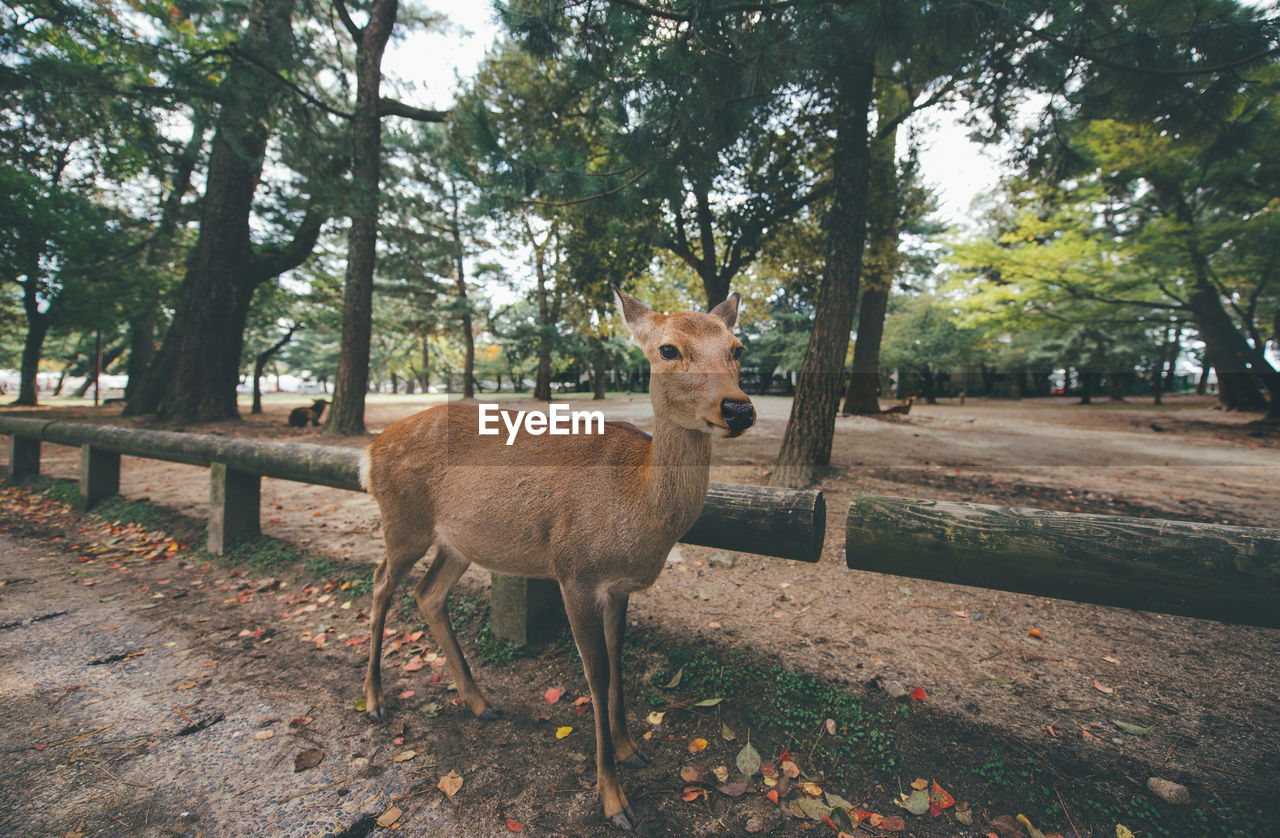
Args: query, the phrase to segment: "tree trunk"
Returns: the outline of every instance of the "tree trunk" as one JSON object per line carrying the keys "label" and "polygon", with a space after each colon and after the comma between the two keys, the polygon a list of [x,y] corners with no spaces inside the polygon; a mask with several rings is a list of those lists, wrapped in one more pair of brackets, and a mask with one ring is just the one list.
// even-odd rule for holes
{"label": "tree trunk", "polygon": [[551,354],[552,348],[551,331],[554,327],[551,316],[551,307],[546,286],[545,261],[545,252],[544,247],[535,246],[535,254],[536,296],[539,320],[538,366],[533,398],[537,400],[551,401]]}
{"label": "tree trunk", "polygon": [[896,155],[897,128],[889,123],[901,112],[904,103],[900,86],[891,81],[878,86],[879,136],[870,143],[866,226],[868,239],[866,263],[863,270],[861,301],[858,310],[858,326],[851,372],[843,409],[845,415],[879,415],[879,357],[888,298],[900,263],[899,252],[898,189]]}
{"label": "tree trunk", "polygon": [[253,396],[251,414],[262,414],[260,380],[265,366],[271,358],[281,350],[291,339],[297,327],[292,325],[285,335],[269,348],[256,356],[253,374]]}
{"label": "tree trunk", "polygon": [[1196,385],[1195,394],[1201,396],[1206,395],[1208,391],[1208,382],[1211,366],[1206,356]]}
{"label": "tree trunk", "polygon": [[607,353],[604,340],[596,335],[592,340],[593,373],[592,377],[593,389],[593,400],[602,400],[606,398]]}
{"label": "tree trunk", "polygon": [[[27,317],[27,330],[24,341],[21,360],[19,393],[17,398],[12,404],[16,406],[36,406],[38,399],[38,368],[44,340],[51,324],[48,315],[38,311],[34,290],[36,278],[32,277],[24,298]],[[31,302],[27,304],[25,298],[26,294],[30,294]]]}
{"label": "tree trunk", "polygon": [[155,356],[155,332],[156,316],[154,311],[136,319],[131,323],[129,343],[129,356],[126,373],[128,377],[125,394],[126,405],[134,398],[143,379]]}
{"label": "tree trunk", "polygon": [[429,338],[425,334],[422,338],[421,351],[422,368],[420,379],[421,392],[425,395],[429,395],[430,377],[430,373]]}
{"label": "tree trunk", "polygon": [[1095,371],[1082,369],[1079,373],[1079,380],[1081,391],[1081,395],[1079,404],[1084,405],[1092,404],[1092,398],[1095,388],[1098,375]]}
{"label": "tree trunk", "polygon": [[827,251],[824,273],[818,291],[814,323],[808,343],[778,461],[769,481],[775,485],[803,487],[817,480],[829,466],[846,352],[848,347],[862,267],[868,185],[868,114],[873,74],[870,63],[844,67],[838,74],[835,95],[836,140],[832,159],[833,197],[827,225]]}
{"label": "tree trunk", "polygon": [[235,50],[248,58],[234,61],[219,89],[221,103],[201,205],[200,230],[179,293],[172,323],[159,354],[130,405],[130,414],[155,412],[161,420],[184,422],[238,418],[236,395],[245,324],[253,291],[263,282],[299,265],[312,250],[324,216],[310,209],[291,243],[253,253],[249,221],[281,86],[263,82],[263,73],[285,73],[292,58],[291,0],[253,0],[245,33]]}
{"label": "tree trunk", "polygon": [[357,91],[355,108],[352,115],[352,187],[347,267],[343,298],[343,330],[333,404],[324,430],[326,434],[357,435],[365,433],[364,411],[369,379],[369,361],[372,320],[373,279],[376,261],[377,223],[380,182],[381,144],[380,89],[383,54],[397,16],[398,0],[374,0],[369,9],[369,18],[365,28],[351,32],[357,43],[356,72]]}
{"label": "tree trunk", "polygon": [[455,183],[451,184],[453,201],[452,208],[453,222],[451,233],[454,245],[456,288],[461,304],[461,322],[464,340],[463,399],[470,399],[475,397],[474,375],[475,361],[475,346],[472,315],[468,299],[461,231],[460,200]]}

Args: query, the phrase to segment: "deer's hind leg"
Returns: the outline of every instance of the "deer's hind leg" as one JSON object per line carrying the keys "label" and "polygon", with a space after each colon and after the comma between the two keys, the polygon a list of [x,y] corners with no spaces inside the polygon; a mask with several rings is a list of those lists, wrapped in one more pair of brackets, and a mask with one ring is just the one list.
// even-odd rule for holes
{"label": "deer's hind leg", "polygon": [[436,641],[441,647],[458,689],[459,697],[477,718],[487,721],[498,718],[501,714],[492,707],[476,684],[454,632],[447,609],[448,594],[471,563],[441,542],[435,559],[415,588],[414,595]]}
{"label": "deer's hind leg", "polygon": [[363,687],[368,717],[376,721],[386,716],[386,703],[381,684],[380,665],[386,616],[396,590],[403,578],[420,558],[430,549],[430,536],[405,539],[395,538],[391,532],[386,532],[386,556],[374,573],[373,602],[370,626],[370,650],[366,677]]}
{"label": "deer's hind leg", "polygon": [[605,603],[603,619],[603,627],[610,671],[609,684],[609,725],[618,762],[630,768],[642,768],[650,764],[650,758],[642,752],[628,731],[626,726],[623,690],[622,653],[625,630],[626,615],[629,598],[626,594],[609,595]]}

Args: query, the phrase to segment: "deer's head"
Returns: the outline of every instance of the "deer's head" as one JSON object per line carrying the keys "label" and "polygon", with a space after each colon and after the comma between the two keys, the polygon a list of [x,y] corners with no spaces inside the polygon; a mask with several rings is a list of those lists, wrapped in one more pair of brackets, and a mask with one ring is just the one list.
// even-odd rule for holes
{"label": "deer's head", "polygon": [[727,437],[738,437],[755,423],[755,412],[751,401],[739,386],[739,357],[743,345],[730,331],[737,325],[740,296],[735,293],[707,313],[688,311],[666,315],[657,313],[615,287],[614,291],[618,308],[636,344],[640,346],[651,365],[650,391],[656,413],[686,429],[710,433],[717,428],[723,429]]}

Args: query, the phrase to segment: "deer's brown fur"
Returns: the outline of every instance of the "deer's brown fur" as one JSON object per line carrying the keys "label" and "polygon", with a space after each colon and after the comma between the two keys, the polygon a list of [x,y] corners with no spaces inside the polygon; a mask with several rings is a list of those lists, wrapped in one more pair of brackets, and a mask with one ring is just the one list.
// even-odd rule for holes
{"label": "deer's brown fur", "polygon": [[386,557],[375,573],[369,666],[364,686],[367,712],[376,719],[386,713],[379,666],[386,613],[398,585],[420,557],[434,549],[435,557],[413,592],[457,682],[459,697],[479,719],[497,716],[473,679],[446,614],[446,595],[471,562],[507,575],[556,579],[559,584],[592,695],[596,726],[598,786],[606,817],[623,829],[637,824],[618,779],[615,762],[637,767],[649,762],[626,729],[622,691],[621,652],[629,594],[653,585],[671,548],[699,516],[707,490],[712,431],[736,437],[754,422],[754,409],[738,385],[737,340],[729,330],[737,323],[738,294],[706,314],[692,311],[662,316],[615,289],[622,316],[653,367],[650,388],[656,424],[652,439],[623,423],[607,423],[604,435],[518,436],[509,447],[505,435],[479,436],[477,407],[455,403],[439,406],[394,423],[367,447],[361,470],[362,485],[377,499],[383,519]]}

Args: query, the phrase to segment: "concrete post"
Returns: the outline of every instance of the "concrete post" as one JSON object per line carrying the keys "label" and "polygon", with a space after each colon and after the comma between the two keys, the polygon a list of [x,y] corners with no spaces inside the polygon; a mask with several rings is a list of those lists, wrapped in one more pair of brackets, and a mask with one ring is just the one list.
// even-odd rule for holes
{"label": "concrete post", "polygon": [[491,584],[491,603],[490,624],[493,635],[511,642],[523,644],[552,636],[567,622],[558,584],[551,579],[529,579],[493,573]]}
{"label": "concrete post", "polygon": [[23,437],[13,433],[10,437],[9,446],[9,464],[10,478],[39,475],[40,467],[41,443],[40,438]]}
{"label": "concrete post", "polygon": [[120,454],[103,450],[87,444],[80,447],[80,464],[79,501],[77,507],[81,513],[87,511],[103,500],[119,493]]}
{"label": "concrete post", "polygon": [[260,476],[231,469],[221,463],[214,463],[210,466],[211,486],[207,550],[214,555],[223,555],[239,538],[260,533],[259,503],[260,499]]}

